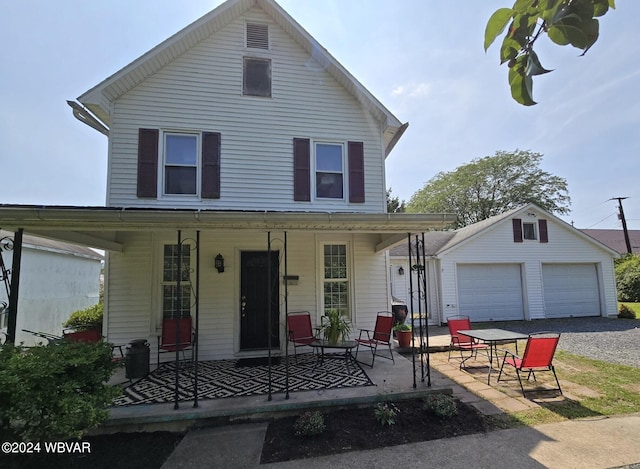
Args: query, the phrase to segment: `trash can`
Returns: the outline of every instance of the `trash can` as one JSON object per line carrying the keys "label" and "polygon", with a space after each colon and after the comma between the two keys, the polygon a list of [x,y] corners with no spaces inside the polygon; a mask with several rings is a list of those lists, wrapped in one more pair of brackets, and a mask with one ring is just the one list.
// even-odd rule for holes
{"label": "trash can", "polygon": [[144,378],[149,374],[150,366],[150,348],[146,339],[138,339],[127,343],[125,355],[125,375],[127,379],[140,378]]}

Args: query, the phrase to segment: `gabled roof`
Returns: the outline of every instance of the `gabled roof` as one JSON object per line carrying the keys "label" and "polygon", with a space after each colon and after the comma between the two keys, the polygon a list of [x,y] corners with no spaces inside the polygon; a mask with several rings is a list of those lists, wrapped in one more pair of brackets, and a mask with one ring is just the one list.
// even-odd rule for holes
{"label": "gabled roof", "polygon": [[[520,216],[526,212],[534,210],[543,213],[546,218],[554,221],[562,227],[572,232],[577,236],[598,247],[607,251],[614,256],[618,257],[618,252],[597,240],[587,235],[581,231],[534,204],[532,203],[516,208],[459,229],[454,231],[444,232],[433,231],[425,233],[425,255],[430,256],[440,256],[446,252],[456,248],[482,233],[488,232],[493,229],[503,221]],[[390,255],[402,256],[406,256],[407,250],[406,245],[399,245],[395,250],[390,252]]]}
{"label": "gabled roof", "polygon": [[94,114],[108,127],[110,126],[110,104],[136,86],[206,38],[218,31],[255,6],[259,7],[280,26],[337,81],[362,104],[382,125],[387,156],[408,125],[403,124],[384,106],[324,48],[282,8],[273,0],[228,0],[216,8],[158,45],[119,71],[80,96],[78,100]]}

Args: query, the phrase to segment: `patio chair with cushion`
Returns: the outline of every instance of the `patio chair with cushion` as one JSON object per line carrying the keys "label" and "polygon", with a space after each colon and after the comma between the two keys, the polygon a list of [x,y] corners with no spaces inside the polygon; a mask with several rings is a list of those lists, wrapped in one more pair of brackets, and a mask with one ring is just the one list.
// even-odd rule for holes
{"label": "patio chair with cushion", "polygon": [[[370,348],[372,355],[372,361],[370,365],[365,362],[359,362],[373,367],[377,355],[391,360],[395,363],[391,346],[392,329],[394,321],[394,317],[392,312],[384,311],[377,314],[374,330],[360,329],[359,337],[356,340],[357,344],[355,360],[357,360],[358,351],[360,346],[366,347]],[[388,348],[391,356],[382,355],[376,352],[379,345],[384,348]]]}
{"label": "patio chair with cushion", "polygon": [[195,332],[192,326],[192,318],[190,316],[176,319],[163,319],[161,336],[158,337],[157,358],[158,367],[160,363],[160,353],[171,352],[175,353],[177,351],[182,352],[183,357],[183,361],[187,361],[185,351],[191,351],[191,355],[190,359],[193,360],[193,347],[196,340]]}
{"label": "patio chair with cushion", "polygon": [[311,316],[309,312],[295,312],[287,314],[288,341],[294,344],[294,354],[297,364],[297,348],[308,346],[318,338],[314,332],[311,321]]}
{"label": "patio chair with cushion", "polygon": [[552,391],[556,390],[562,392],[554,367],[552,363],[556,348],[560,337],[560,333],[552,332],[540,332],[529,335],[524,352],[521,358],[509,351],[505,351],[503,361],[498,378],[498,382],[500,381],[505,364],[515,368],[519,383],[524,397],[526,398],[525,391],[521,379],[520,372],[528,372],[527,379],[528,381],[532,375],[536,382],[535,372],[550,371],[553,373],[558,388],[545,388],[544,391]]}
{"label": "patio chair with cushion", "polygon": [[[477,355],[478,350],[485,350],[489,347],[487,344],[479,342],[475,339],[458,333],[459,330],[470,330],[472,329],[470,320],[468,316],[455,316],[448,318],[447,323],[448,329],[451,337],[449,349],[448,361],[451,357],[451,352],[454,348],[460,351],[461,360],[460,367],[461,369],[465,360]],[[462,351],[472,352],[470,356],[465,358]]]}

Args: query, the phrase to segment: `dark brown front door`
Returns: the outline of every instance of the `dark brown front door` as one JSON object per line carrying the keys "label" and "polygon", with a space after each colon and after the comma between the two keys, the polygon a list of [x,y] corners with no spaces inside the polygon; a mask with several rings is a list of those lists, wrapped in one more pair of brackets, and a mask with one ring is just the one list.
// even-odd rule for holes
{"label": "dark brown front door", "polygon": [[269,285],[268,281],[269,263],[269,256],[267,251],[243,251],[241,255],[241,335],[240,350],[268,349],[269,313],[269,289],[271,289],[271,348],[279,348],[279,284],[278,280],[279,264],[279,251],[272,251],[270,264],[271,272]]}

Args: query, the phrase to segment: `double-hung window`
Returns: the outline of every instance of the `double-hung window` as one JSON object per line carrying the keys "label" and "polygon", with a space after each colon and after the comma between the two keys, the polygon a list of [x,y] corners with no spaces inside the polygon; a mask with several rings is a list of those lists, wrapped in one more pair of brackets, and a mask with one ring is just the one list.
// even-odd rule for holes
{"label": "double-hung window", "polygon": [[170,133],[168,132],[164,134],[164,195],[198,195],[198,170],[200,157],[199,154],[199,138],[197,134],[177,133]]}
{"label": "double-hung window", "polygon": [[349,317],[349,280],[348,269],[347,244],[325,244],[323,248],[323,315],[333,309],[338,311],[345,316]]}
{"label": "double-hung window", "polygon": [[[190,245],[184,244],[180,249],[179,245],[171,244],[164,246],[163,255],[162,298],[162,310],[164,319],[172,319],[190,316],[191,302],[191,264]],[[180,293],[178,296],[178,279],[180,279]],[[178,257],[180,257],[180,265],[178,262]]]}
{"label": "double-hung window", "polygon": [[523,222],[522,225],[523,232],[523,236],[524,240],[535,240],[537,239],[536,230],[536,224],[531,222]]}
{"label": "double-hung window", "polygon": [[344,145],[333,143],[315,142],[315,179],[316,185],[315,190],[316,194],[316,198],[335,199],[344,199],[344,184],[345,180],[344,175]]}

